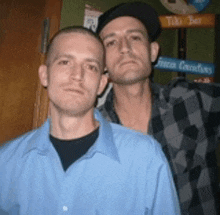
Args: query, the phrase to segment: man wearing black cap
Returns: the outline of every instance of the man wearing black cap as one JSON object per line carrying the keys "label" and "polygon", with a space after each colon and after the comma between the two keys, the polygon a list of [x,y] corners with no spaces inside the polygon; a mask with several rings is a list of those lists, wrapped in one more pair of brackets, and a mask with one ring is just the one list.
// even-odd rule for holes
{"label": "man wearing black cap", "polygon": [[149,77],[152,71],[152,63],[157,59],[159,48],[159,44],[155,41],[161,32],[161,28],[158,16],[154,9],[147,4],[140,2],[133,2],[119,5],[109,10],[99,17],[97,32],[103,41],[106,51],[106,66],[113,88],[108,95],[104,105],[100,107],[101,112],[109,120],[141,132],[151,134],[160,142],[172,168],[174,178],[179,196],[181,206],[182,214],[201,215],[203,214],[210,215],[218,214],[218,188],[217,165],[215,151],[220,135],[220,86],[216,84],[212,84],[192,83],[180,78],[172,81],[168,86],[162,86],[151,82]]}

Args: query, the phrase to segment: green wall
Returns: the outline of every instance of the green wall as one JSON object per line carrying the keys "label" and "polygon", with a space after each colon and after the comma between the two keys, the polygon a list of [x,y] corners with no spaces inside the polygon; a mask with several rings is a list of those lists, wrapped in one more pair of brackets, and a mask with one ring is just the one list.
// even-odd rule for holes
{"label": "green wall", "polygon": [[[215,39],[214,29],[210,29],[187,29],[187,60],[196,60],[210,62],[214,62],[214,55]],[[61,13],[61,28],[71,25],[83,25],[84,13],[86,3],[104,12],[111,7],[123,2],[128,2],[130,1],[116,0],[92,0],[88,1],[84,0],[63,0],[63,7]],[[178,35],[178,30],[164,30],[158,40],[160,44],[161,48],[161,55],[164,55],[172,57],[178,57]],[[178,74],[174,72],[161,72],[155,69],[154,74],[154,81],[163,84],[165,84],[174,77]],[[142,0],[155,8],[159,14],[163,15],[167,14],[171,14],[160,2],[159,0]],[[220,14],[220,0],[212,0],[212,4],[204,11],[201,13],[209,13]],[[188,78],[192,80],[199,76],[193,75],[187,75],[187,79]]]}
{"label": "green wall", "polygon": [[[120,3],[126,2],[130,2],[129,1],[123,0],[110,0],[112,1],[106,0],[92,0],[88,1],[84,0],[63,0],[63,7],[61,13],[61,28],[70,25],[82,25],[83,23],[84,14],[85,4],[88,4],[98,9],[103,12],[112,7]],[[148,3],[157,9],[158,13],[161,14],[168,13],[168,12],[162,5],[159,1],[160,0],[146,0],[144,1]]]}

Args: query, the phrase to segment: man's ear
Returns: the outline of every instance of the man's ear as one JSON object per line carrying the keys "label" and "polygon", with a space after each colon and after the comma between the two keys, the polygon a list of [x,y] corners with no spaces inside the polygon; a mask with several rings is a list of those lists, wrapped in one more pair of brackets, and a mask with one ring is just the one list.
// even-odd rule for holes
{"label": "man's ear", "polygon": [[98,92],[98,95],[102,94],[106,87],[108,83],[108,74],[102,74],[100,81]]}
{"label": "man's ear", "polygon": [[41,84],[45,87],[49,86],[48,85],[48,75],[47,66],[45,65],[41,65],[38,70],[38,73]]}
{"label": "man's ear", "polygon": [[151,44],[151,61],[152,63],[156,61],[157,59],[160,47],[158,43],[154,41],[155,42],[151,42],[150,46]]}

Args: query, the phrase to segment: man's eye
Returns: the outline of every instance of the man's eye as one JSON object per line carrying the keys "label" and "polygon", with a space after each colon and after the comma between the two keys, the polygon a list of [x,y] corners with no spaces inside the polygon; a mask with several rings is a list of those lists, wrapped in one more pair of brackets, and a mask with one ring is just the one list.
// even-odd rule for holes
{"label": "man's eye", "polygon": [[87,65],[86,68],[92,71],[98,71],[98,68],[96,66],[92,65]]}
{"label": "man's eye", "polygon": [[105,47],[109,47],[115,45],[117,43],[115,42],[117,41],[114,40],[106,42]]}
{"label": "man's eye", "polygon": [[57,63],[60,65],[68,65],[69,61],[67,60],[62,60]]}
{"label": "man's eye", "polygon": [[136,35],[132,35],[134,36],[131,36],[132,40],[136,40],[137,41],[141,40],[141,37]]}

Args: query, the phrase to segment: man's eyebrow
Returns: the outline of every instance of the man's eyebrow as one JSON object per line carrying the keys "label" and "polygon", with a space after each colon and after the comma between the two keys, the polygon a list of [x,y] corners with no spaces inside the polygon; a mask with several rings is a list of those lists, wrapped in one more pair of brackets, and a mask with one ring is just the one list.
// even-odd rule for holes
{"label": "man's eyebrow", "polygon": [[130,29],[126,32],[131,33],[135,32],[140,33],[144,36],[146,36],[147,32],[144,31],[139,29]]}
{"label": "man's eyebrow", "polygon": [[63,57],[65,58],[74,59],[74,56],[67,54],[59,54],[57,55],[56,55],[52,61],[53,62],[54,62],[59,59]]}
{"label": "man's eyebrow", "polygon": [[102,40],[104,41],[105,40],[108,38],[110,38],[116,35],[116,33],[109,33],[111,34],[107,34],[105,37],[104,36]]}
{"label": "man's eyebrow", "polygon": [[100,61],[94,58],[86,58],[85,60],[88,62],[96,63],[100,68],[101,66],[101,65]]}
{"label": "man's eyebrow", "polygon": [[[127,33],[131,33],[136,32],[140,33],[144,36],[147,36],[147,32],[144,31],[140,29],[129,29],[125,32]],[[111,34],[107,34],[104,38],[103,36],[103,41],[109,38],[113,37],[117,35],[116,33],[109,33]]]}
{"label": "man's eyebrow", "polygon": [[[52,61],[53,62],[54,62],[59,59],[62,58],[75,59],[76,57],[72,55],[68,54],[59,54],[56,56],[55,57]],[[99,60],[91,57],[92,58],[89,57],[84,59],[86,60],[84,61],[89,62],[91,62],[96,63],[101,69],[101,64]]]}

